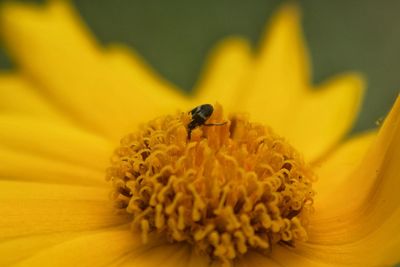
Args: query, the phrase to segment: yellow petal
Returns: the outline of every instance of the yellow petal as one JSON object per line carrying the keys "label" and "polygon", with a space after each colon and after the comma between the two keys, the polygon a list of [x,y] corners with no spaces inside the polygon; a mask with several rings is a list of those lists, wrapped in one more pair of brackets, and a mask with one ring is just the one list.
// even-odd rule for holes
{"label": "yellow petal", "polygon": [[298,150],[304,152],[305,158],[311,161],[317,159],[335,146],[351,128],[357,116],[361,102],[363,94],[364,85],[361,77],[356,74],[350,74],[337,77],[323,84],[318,90],[308,93],[301,102],[297,106],[292,108],[292,112],[289,116],[284,127],[282,133]]}
{"label": "yellow petal", "polygon": [[108,196],[108,189],[77,186],[59,185],[51,185],[47,184],[7,181],[0,181],[1,194],[0,195],[0,225],[1,239],[6,240],[12,238],[44,234],[90,230],[95,230],[121,224],[126,222],[126,216],[117,215],[109,203]]}
{"label": "yellow petal", "polygon": [[[377,138],[368,152],[367,156],[360,164],[356,157],[360,156],[374,137],[369,135],[350,141],[324,162],[332,165],[346,163],[346,159],[338,158],[347,156],[352,166],[349,168],[354,170],[348,178],[330,196],[330,205],[318,205],[314,217],[310,219],[309,232],[309,240],[305,243],[297,243],[294,249],[277,245],[272,251],[271,258],[282,266],[332,267],[337,266],[361,266],[365,267],[386,266],[392,266],[400,261],[400,236],[397,231],[400,224],[400,199],[397,191],[400,185],[399,173],[400,143],[400,99],[399,97]],[[324,198],[324,202],[329,202],[328,198]]]}
{"label": "yellow petal", "polygon": [[4,115],[0,114],[0,135],[1,145],[10,149],[24,153],[32,154],[38,157],[44,157],[67,163],[75,164],[102,172],[108,164],[109,158],[112,153],[113,146],[106,140],[100,137],[81,130],[71,125],[61,124],[57,122],[33,118],[29,118],[13,115]]}
{"label": "yellow petal", "polygon": [[316,206],[323,198],[332,197],[330,193],[340,186],[352,173],[359,164],[374,140],[375,140],[377,133],[376,131],[370,131],[362,134],[358,134],[345,142],[336,149],[325,158],[313,164],[314,166],[314,170],[317,174],[318,180],[313,187],[318,193],[316,197]]}
{"label": "yellow petal", "polygon": [[201,255],[195,251],[193,250],[192,249],[186,266],[191,267],[199,267],[210,266],[210,259],[207,257],[203,255]]}
{"label": "yellow petal", "polygon": [[77,237],[77,236],[82,235],[82,232],[60,232],[62,233],[57,233],[41,235],[33,235],[10,239],[6,241],[0,242],[0,255],[3,255],[0,258],[0,266],[9,266],[27,258],[32,256],[42,250],[47,248]]}
{"label": "yellow petal", "polygon": [[[300,253],[298,248],[292,250],[288,248],[278,246],[273,249],[272,253],[271,258],[279,264],[278,266],[293,267],[335,267],[354,266],[352,267],[360,266],[367,267],[367,265],[363,266],[364,265],[353,265],[352,262],[348,262],[348,264],[342,264],[338,262],[329,262],[328,260],[324,261],[324,260],[307,254],[305,255]],[[333,252],[327,249],[326,251],[329,257],[329,252]],[[341,258],[340,252],[339,255],[334,256]],[[313,252],[310,250],[310,254]]]}
{"label": "yellow petal", "polygon": [[0,76],[0,111],[3,113],[11,113],[22,114],[26,116],[31,116],[61,121],[67,119],[61,115],[55,108],[40,95],[35,87],[25,78],[20,75],[13,73],[2,73]]}
{"label": "yellow petal", "polygon": [[73,164],[34,154],[29,154],[25,152],[19,152],[0,146],[0,178],[9,180],[43,182],[47,183],[85,185],[89,185],[99,187],[106,186],[104,171],[99,171]]}
{"label": "yellow petal", "polygon": [[28,258],[15,265],[16,266],[88,266],[109,266],[130,253],[143,247],[140,240],[133,237],[129,230],[125,228],[121,229],[117,228],[105,229],[104,230],[92,233],[82,233],[82,235],[75,238],[54,246],[47,247]]}
{"label": "yellow petal", "polygon": [[390,266],[400,261],[400,237],[398,229],[400,222],[400,196],[397,191],[400,186],[399,172],[400,160],[400,98],[398,98],[367,155],[340,187],[333,191],[330,198],[324,198],[324,202],[318,205],[314,216],[310,221],[310,238],[309,242],[300,247],[299,251],[302,255],[327,262],[346,264],[350,262],[357,266]]}
{"label": "yellow petal", "polygon": [[[88,32],[74,10],[64,1],[50,1],[47,6],[40,7],[32,5],[10,3],[3,6],[0,18],[1,28],[7,47],[23,72],[39,85],[45,91],[49,98],[84,127],[102,133],[116,142],[128,128],[136,127],[138,122],[147,120],[146,115],[158,109],[157,102],[147,98],[148,94],[141,94],[145,88],[138,88],[139,84],[125,83],[125,79],[120,79],[121,75],[114,75],[119,71],[109,64],[109,59]],[[131,72],[132,79],[148,81],[152,77],[134,77],[143,73]],[[163,99],[161,94],[157,99],[161,102],[168,103],[168,99]]]}
{"label": "yellow petal", "polygon": [[174,244],[170,244],[166,243],[158,246],[154,246],[143,251],[135,251],[129,254],[116,265],[118,266],[125,267],[133,266],[154,267],[158,266],[175,267],[184,267],[188,266],[189,260],[191,255],[189,246],[186,244],[180,244],[176,243]]}
{"label": "yellow petal", "polygon": [[246,267],[261,266],[276,267],[283,266],[278,263],[274,261],[271,257],[252,251],[249,251],[248,253],[244,255],[244,257],[235,262],[235,267]]}
{"label": "yellow petal", "polygon": [[[113,83],[118,84],[122,84],[132,90],[124,90],[123,98],[130,109],[130,113],[126,113],[137,118],[139,114],[143,118],[147,117],[150,119],[161,114],[169,113],[189,106],[189,101],[181,94],[179,89],[162,78],[151,69],[138,54],[126,47],[114,44],[108,47],[106,51],[105,58],[108,66],[110,66],[110,79],[113,79]],[[146,121],[142,119],[141,122]]]}
{"label": "yellow petal", "polygon": [[311,90],[308,57],[303,38],[300,25],[300,16],[298,8],[294,5],[284,5],[273,19],[266,38],[262,43],[260,54],[256,63],[253,77],[249,81],[246,90],[246,97],[242,97],[241,106],[242,110],[249,111],[254,121],[260,121],[273,127],[277,133],[285,137],[299,150],[304,153],[306,160],[313,161],[327,152],[342,138],[351,127],[358,112],[363,90],[363,81],[358,75],[354,74],[343,75],[329,81],[317,87],[317,90]]}
{"label": "yellow petal", "polygon": [[[288,267],[292,266],[309,267],[362,267],[393,266],[400,262],[400,257],[398,253],[400,243],[398,239],[398,220],[396,224],[390,223],[389,225],[383,224],[382,227],[373,232],[369,235],[359,240],[355,240],[352,242],[344,241],[338,244],[332,244],[340,241],[343,236],[337,236],[329,232],[325,232],[326,236],[326,240],[331,240],[331,244],[320,244],[311,242],[297,245],[295,249],[276,247],[273,251],[271,257],[282,266]],[[347,234],[351,234],[351,230],[344,228]]]}
{"label": "yellow petal", "polygon": [[300,13],[296,5],[284,5],[272,19],[271,25],[267,28],[267,32],[266,36],[261,43],[260,52],[255,67],[253,79],[246,89],[246,98],[244,98],[242,103],[244,110],[251,112],[252,116],[257,120],[267,121],[274,126],[280,125],[285,118],[281,115],[286,115],[288,108],[298,102],[298,98],[308,89],[309,83],[309,71],[308,56],[305,47],[300,27]]}
{"label": "yellow petal", "polygon": [[144,60],[141,56],[131,49],[123,45],[113,44],[108,46],[105,55],[107,63],[110,64],[110,70],[112,73],[111,78],[115,79],[123,84],[127,84],[129,88],[134,88],[136,93],[144,99],[152,102],[156,102],[162,100],[160,104],[163,105],[173,105],[178,106],[184,104],[186,100],[183,95],[179,93],[179,89],[156,73]]}
{"label": "yellow petal", "polygon": [[[338,199],[334,199],[330,198],[327,202],[331,202],[332,207],[347,211],[351,211],[365,205],[364,201],[369,197],[378,194],[386,199],[393,198],[394,201],[387,204],[394,204],[400,200],[396,200],[398,195],[393,195],[390,190],[394,189],[387,186],[392,183],[400,182],[397,175],[399,164],[396,164],[400,158],[398,155],[400,151],[400,97],[399,97],[385,121],[370,149],[361,162],[351,174],[349,179],[333,193],[337,193],[344,194]],[[379,203],[369,201],[369,204],[375,205]],[[387,195],[383,194],[388,190]],[[323,203],[327,205],[328,203]],[[341,205],[346,203],[346,205]]]}
{"label": "yellow petal", "polygon": [[228,38],[219,44],[211,54],[202,76],[198,84],[195,89],[194,101],[198,104],[220,102],[228,112],[237,109],[237,105],[241,102],[241,97],[246,94],[247,84],[246,78],[253,68],[252,64],[253,58],[250,45],[246,40],[235,38]]}

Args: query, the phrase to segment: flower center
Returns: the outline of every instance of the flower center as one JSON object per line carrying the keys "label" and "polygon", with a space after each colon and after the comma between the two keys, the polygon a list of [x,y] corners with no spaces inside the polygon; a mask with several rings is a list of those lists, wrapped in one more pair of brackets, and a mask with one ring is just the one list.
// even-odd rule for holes
{"label": "flower center", "polygon": [[190,114],[184,113],[158,118],[146,124],[137,132],[128,135],[122,139],[111,160],[111,166],[107,171],[107,179],[113,183],[112,198],[118,208],[132,214],[134,230],[140,230],[143,241],[147,242],[150,233],[155,232],[165,236],[173,242],[184,241],[191,243],[199,252],[227,263],[251,249],[269,251],[272,245],[277,243],[294,245],[295,240],[306,240],[307,236],[305,225],[307,215],[312,209],[314,193],[310,184],[314,181],[314,174],[292,147],[268,128],[256,123],[249,122],[244,115],[236,115],[224,120],[221,108],[218,104],[207,124],[228,121],[225,125],[211,126],[201,125],[193,130],[188,139],[188,125],[192,119]]}

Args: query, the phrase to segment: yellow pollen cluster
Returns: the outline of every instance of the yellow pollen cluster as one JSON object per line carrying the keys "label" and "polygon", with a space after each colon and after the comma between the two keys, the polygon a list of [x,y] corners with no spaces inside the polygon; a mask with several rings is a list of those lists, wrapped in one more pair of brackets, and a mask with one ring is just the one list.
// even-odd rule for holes
{"label": "yellow pollen cluster", "polygon": [[305,224],[307,215],[312,209],[313,197],[314,193],[311,184],[314,180],[314,175],[294,149],[281,138],[277,136],[267,127],[248,121],[245,116],[236,115],[227,120],[223,118],[221,106],[217,105],[213,115],[206,123],[228,121],[224,126],[201,126],[193,130],[189,141],[187,126],[191,120],[191,115],[184,113],[158,118],[150,122],[135,133],[130,134],[122,139],[111,160],[111,166],[107,171],[107,179],[112,182],[113,188],[111,196],[117,207],[133,215],[133,228],[141,231],[143,241],[147,242],[150,233],[159,233],[174,242],[183,241],[190,243],[199,253],[206,254],[227,264],[250,249],[255,249],[268,252],[273,244],[279,243],[293,246],[296,240],[306,240]]}

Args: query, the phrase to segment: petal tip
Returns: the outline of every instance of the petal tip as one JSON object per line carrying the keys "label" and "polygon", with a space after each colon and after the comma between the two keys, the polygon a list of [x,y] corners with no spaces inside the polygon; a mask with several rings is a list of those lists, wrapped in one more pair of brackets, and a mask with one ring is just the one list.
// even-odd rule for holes
{"label": "petal tip", "polygon": [[235,36],[230,36],[232,37],[227,37],[218,42],[212,49],[208,56],[207,61],[209,63],[214,61],[218,58],[222,56],[230,54],[230,53],[237,54],[237,50],[250,55],[252,50],[250,42],[246,39],[241,37]]}
{"label": "petal tip", "polygon": [[337,88],[341,88],[341,91],[347,95],[353,96],[354,102],[357,107],[361,105],[364,95],[367,84],[366,78],[362,73],[356,72],[348,72],[346,73],[340,74],[336,76],[329,79],[327,83],[336,84]]}
{"label": "petal tip", "polygon": [[355,95],[356,93],[360,99],[362,99],[367,85],[367,81],[366,77],[362,73],[356,72],[348,72],[350,73],[346,73],[345,76],[350,84],[353,85],[350,87],[354,88]]}
{"label": "petal tip", "polygon": [[217,50],[224,47],[241,47],[243,48],[250,49],[250,42],[245,38],[237,36],[229,36],[231,37],[227,37],[218,42],[215,48],[213,49]]}
{"label": "petal tip", "polygon": [[300,21],[302,16],[302,12],[301,8],[299,4],[294,2],[287,2],[289,3],[282,4],[278,9],[278,10],[275,15],[275,20],[284,20],[282,21],[289,20],[294,22],[298,22]]}
{"label": "petal tip", "polygon": [[300,31],[301,26],[300,25],[302,14],[300,5],[294,2],[291,2],[280,5],[277,10],[273,12],[272,16],[266,28],[266,36],[270,35],[276,31],[282,31],[282,29],[290,30],[288,31],[292,32],[296,32]]}

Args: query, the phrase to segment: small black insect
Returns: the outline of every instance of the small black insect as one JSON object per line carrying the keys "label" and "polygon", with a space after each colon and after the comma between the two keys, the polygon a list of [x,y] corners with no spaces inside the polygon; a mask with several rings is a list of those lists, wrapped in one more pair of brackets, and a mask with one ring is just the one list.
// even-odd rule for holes
{"label": "small black insect", "polygon": [[226,122],[218,123],[214,123],[206,124],[205,122],[210,118],[212,114],[214,109],[212,105],[208,104],[204,104],[199,106],[198,106],[193,109],[188,113],[190,113],[192,117],[192,121],[188,124],[188,139],[190,139],[192,130],[200,126],[221,126],[225,124],[226,124]]}

